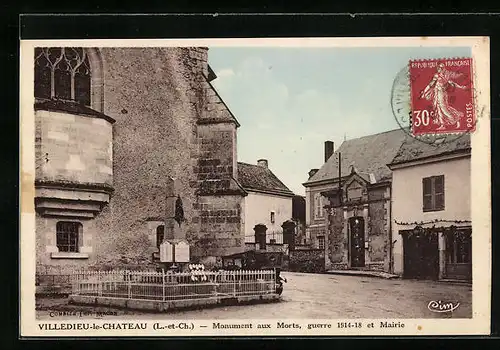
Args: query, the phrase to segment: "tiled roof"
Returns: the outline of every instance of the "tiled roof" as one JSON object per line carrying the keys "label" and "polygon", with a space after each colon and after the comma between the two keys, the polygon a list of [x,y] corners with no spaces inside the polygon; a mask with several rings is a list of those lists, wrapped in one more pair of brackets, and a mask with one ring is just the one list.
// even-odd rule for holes
{"label": "tiled roof", "polygon": [[377,182],[391,179],[392,175],[391,171],[387,166],[394,158],[404,140],[410,138],[404,130],[398,129],[381,133],[344,141],[339,148],[317,172],[303,185],[307,185],[321,181],[332,180],[338,178],[338,154],[341,153],[341,176],[344,177],[350,174],[350,166],[353,165],[358,173],[369,181],[371,173]]}
{"label": "tiled roof", "polygon": [[274,175],[271,170],[263,166],[250,164],[246,163],[238,162],[238,181],[245,190],[255,190],[265,192],[288,195],[292,197],[293,192]]}
{"label": "tiled roof", "polygon": [[391,163],[396,164],[406,163],[415,160],[423,159],[443,155],[469,151],[471,146],[470,141],[470,134],[465,134],[461,136],[451,135],[443,136],[437,139],[438,142],[431,144],[420,141],[414,138],[408,138],[405,140]]}

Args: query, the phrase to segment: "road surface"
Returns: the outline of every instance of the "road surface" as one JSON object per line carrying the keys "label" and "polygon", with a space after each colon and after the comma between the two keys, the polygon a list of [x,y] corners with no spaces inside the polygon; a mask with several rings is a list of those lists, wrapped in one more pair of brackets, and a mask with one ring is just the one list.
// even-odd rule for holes
{"label": "road surface", "polygon": [[[468,318],[472,316],[472,289],[471,285],[451,284],[441,282],[391,279],[338,275],[282,272],[283,276],[287,279],[281,301],[273,303],[222,307],[206,309],[182,311],[162,314],[112,309],[114,314],[105,318],[176,319],[259,319],[270,318],[274,319],[297,318],[347,319],[360,318]],[[50,316],[50,311],[71,308],[83,309],[81,306],[66,306],[63,299],[37,301],[44,309],[37,312],[39,318],[55,320],[74,319],[70,316]],[[439,313],[429,311],[428,304],[433,301],[461,303],[453,312]]]}

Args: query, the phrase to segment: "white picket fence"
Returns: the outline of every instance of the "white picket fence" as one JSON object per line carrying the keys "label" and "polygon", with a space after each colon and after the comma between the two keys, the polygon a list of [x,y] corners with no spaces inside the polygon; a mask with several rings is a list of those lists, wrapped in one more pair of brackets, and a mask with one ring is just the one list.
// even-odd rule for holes
{"label": "white picket fence", "polygon": [[190,273],[152,272],[121,270],[119,271],[91,271],[75,272],[72,276],[72,294],[79,295],[159,301],[192,300],[210,298],[217,298],[247,296],[256,296],[276,293],[276,270],[247,270],[225,271],[198,271]]}

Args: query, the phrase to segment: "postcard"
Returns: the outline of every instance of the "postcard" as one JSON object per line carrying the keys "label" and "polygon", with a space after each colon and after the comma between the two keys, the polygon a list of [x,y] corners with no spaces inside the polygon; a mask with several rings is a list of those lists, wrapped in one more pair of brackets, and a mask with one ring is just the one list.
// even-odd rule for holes
{"label": "postcard", "polygon": [[21,40],[20,84],[21,168],[20,330],[23,337],[231,336],[448,335],[490,334],[491,289],[490,68],[488,37],[376,37],[362,38],[123,40]]}

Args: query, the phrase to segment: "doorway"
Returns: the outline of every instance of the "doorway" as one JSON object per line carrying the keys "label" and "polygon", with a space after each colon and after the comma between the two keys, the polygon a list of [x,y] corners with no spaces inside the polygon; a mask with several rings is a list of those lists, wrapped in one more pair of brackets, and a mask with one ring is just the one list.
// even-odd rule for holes
{"label": "doorway", "polygon": [[359,268],[365,266],[365,232],[364,217],[353,217],[349,219],[350,239],[350,264],[352,268]]}
{"label": "doorway", "polygon": [[405,278],[418,279],[426,279],[437,280],[439,273],[439,262],[438,239],[438,235],[436,234],[421,232],[409,231],[403,234],[404,269],[403,275]]}

